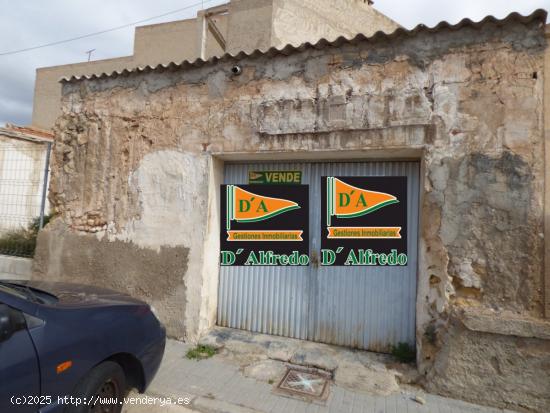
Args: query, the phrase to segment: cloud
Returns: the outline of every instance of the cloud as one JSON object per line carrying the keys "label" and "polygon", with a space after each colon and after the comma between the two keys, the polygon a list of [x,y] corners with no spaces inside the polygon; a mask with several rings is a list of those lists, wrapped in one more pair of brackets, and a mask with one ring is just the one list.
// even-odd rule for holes
{"label": "cloud", "polygon": [[[153,2],[145,0],[96,0],[92,3],[88,2],[59,0],[37,1],[20,1],[0,0],[0,25],[2,32],[0,39],[0,52],[4,52],[68,38],[117,26],[198,3],[200,0],[157,0]],[[130,55],[133,48],[133,28],[129,28],[61,45],[9,56],[0,56],[0,124],[5,122],[29,124],[31,120],[35,70],[40,67],[86,61],[86,50],[96,49],[92,56],[94,60]],[[420,23],[432,26],[443,20],[455,23],[466,16],[477,21],[490,14],[501,18],[515,10],[527,15],[537,8],[550,8],[550,0],[463,0],[459,1],[425,0],[376,0],[375,7],[409,29]],[[156,23],[194,17],[199,6],[187,11],[172,15],[150,22]],[[223,3],[223,0],[205,0],[205,7]]]}
{"label": "cloud", "polygon": [[0,125],[7,123],[11,123],[15,124],[24,125],[29,123],[28,121],[32,114],[32,106],[29,106],[28,102],[23,99],[19,101],[12,99],[6,99],[2,98],[0,101]]}
{"label": "cloud", "polygon": [[[59,0],[14,2],[9,0],[0,0],[0,27],[2,31],[0,38],[0,53],[77,36],[118,26],[185,7],[189,5],[200,3],[200,0],[157,0],[153,2],[145,0],[96,0],[92,3],[86,2]],[[96,49],[92,56],[94,60],[117,57],[132,54],[134,27],[108,33],[95,37],[15,55],[0,56],[0,125],[6,122],[30,125],[31,119],[35,72],[36,68],[86,61],[86,50]],[[194,17],[199,7],[193,8],[149,22],[156,23]],[[205,0],[205,7],[223,3],[223,0]]]}

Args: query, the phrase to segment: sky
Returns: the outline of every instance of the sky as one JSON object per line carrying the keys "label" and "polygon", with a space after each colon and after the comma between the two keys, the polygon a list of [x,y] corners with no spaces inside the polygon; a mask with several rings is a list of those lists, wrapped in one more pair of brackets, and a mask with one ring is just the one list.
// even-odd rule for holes
{"label": "sky", "polygon": [[[22,1],[0,0],[0,126],[7,122],[22,125],[31,123],[35,68],[86,61],[87,57],[86,51],[93,49],[92,60],[111,58],[132,54],[134,26],[92,37],[17,54],[1,55],[4,53],[71,38],[124,25],[184,8],[188,8],[138,25],[151,24],[194,17],[201,8],[201,0],[93,0],[26,0]],[[527,15],[539,8],[550,10],[550,0],[375,0],[375,8],[409,29],[421,23],[432,27],[444,20],[455,23],[466,17],[478,21],[489,14],[501,19],[515,11]],[[226,0],[203,0],[205,8],[226,2]]]}

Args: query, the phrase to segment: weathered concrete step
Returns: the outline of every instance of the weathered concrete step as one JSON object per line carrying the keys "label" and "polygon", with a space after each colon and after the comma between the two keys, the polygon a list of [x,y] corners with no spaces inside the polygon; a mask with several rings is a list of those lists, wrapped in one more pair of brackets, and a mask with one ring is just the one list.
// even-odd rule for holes
{"label": "weathered concrete step", "polygon": [[[374,411],[378,413],[392,413],[404,411],[433,413],[442,411],[468,413],[502,413],[501,409],[494,409],[433,395],[404,386],[398,391],[388,396],[376,395],[354,390],[348,390],[332,382],[327,400],[322,403],[314,403],[290,397],[285,397],[273,391],[278,379],[272,382],[246,377],[241,362],[248,366],[263,361],[273,361],[262,355],[241,353],[234,356],[218,354],[211,358],[198,361],[187,359],[186,354],[195,345],[168,340],[165,355],[158,373],[148,389],[149,395],[176,398],[180,397],[189,399],[189,404],[184,407],[159,409],[155,406],[147,411],[157,412],[184,413],[192,412],[207,413],[235,412],[240,413],[265,412],[278,413],[307,413],[313,411],[324,413],[343,411],[351,413],[362,413],[366,411]],[[124,413],[140,413],[144,411],[128,406],[133,409]],[[262,365],[255,365],[259,370]]]}
{"label": "weathered concrete step", "polygon": [[392,357],[388,355],[349,349],[342,347],[283,337],[273,336],[228,328],[216,327],[200,339],[199,343],[219,349],[221,356],[239,364],[245,376],[261,381],[272,383],[281,378],[288,365],[302,366],[324,370],[331,373],[335,384],[343,387],[349,390],[384,396],[400,391],[399,383],[411,384],[415,382],[418,376],[416,369],[410,365],[399,363]]}

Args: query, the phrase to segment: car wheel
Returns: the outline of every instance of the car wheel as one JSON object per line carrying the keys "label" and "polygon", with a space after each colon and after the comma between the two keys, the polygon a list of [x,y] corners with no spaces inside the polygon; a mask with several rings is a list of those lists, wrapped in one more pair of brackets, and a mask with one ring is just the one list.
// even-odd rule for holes
{"label": "car wheel", "polygon": [[64,413],[120,413],[123,406],[123,399],[127,392],[125,374],[121,367],[116,362],[106,361],[93,368],[87,375],[77,386],[73,396],[83,403],[79,406],[69,406]]}

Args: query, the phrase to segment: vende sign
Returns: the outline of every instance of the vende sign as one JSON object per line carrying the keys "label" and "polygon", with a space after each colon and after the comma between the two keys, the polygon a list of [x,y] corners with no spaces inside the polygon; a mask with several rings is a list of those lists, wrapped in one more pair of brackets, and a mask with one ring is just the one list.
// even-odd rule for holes
{"label": "vende sign", "polygon": [[302,171],[249,171],[249,184],[301,184]]}

